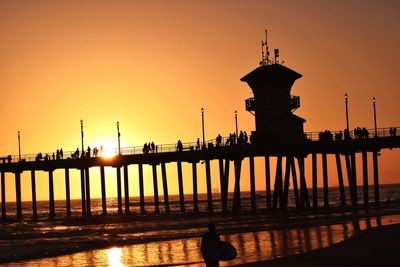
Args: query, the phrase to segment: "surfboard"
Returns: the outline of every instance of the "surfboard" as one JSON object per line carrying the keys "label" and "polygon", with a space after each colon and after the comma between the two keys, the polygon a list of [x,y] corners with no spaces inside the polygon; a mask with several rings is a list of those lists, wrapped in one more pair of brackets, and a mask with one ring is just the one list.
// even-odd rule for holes
{"label": "surfboard", "polygon": [[224,241],[220,241],[220,250],[221,248],[220,255],[220,259],[218,260],[225,261],[235,259],[237,255],[237,252],[234,246],[228,242]]}

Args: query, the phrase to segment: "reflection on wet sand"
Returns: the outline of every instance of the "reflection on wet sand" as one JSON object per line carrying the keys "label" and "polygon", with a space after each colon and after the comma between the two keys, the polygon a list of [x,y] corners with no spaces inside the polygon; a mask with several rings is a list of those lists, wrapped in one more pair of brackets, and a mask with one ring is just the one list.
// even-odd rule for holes
{"label": "reflection on wet sand", "polygon": [[[225,266],[237,264],[281,257],[298,253],[306,252],[317,248],[326,247],[350,237],[354,234],[364,229],[381,225],[382,223],[381,218],[371,219],[356,220],[346,223],[324,226],[305,227],[294,229],[284,229],[221,235],[221,239],[230,242],[237,248],[238,256],[235,260],[227,262],[221,262],[221,266]],[[11,264],[10,266],[63,266],[67,267],[80,266],[146,266],[169,265],[180,265],[197,266],[202,263],[202,259],[199,248],[200,246],[200,238],[170,240],[103,249],[94,250],[63,256]],[[390,222],[396,224],[400,219],[398,218]]]}

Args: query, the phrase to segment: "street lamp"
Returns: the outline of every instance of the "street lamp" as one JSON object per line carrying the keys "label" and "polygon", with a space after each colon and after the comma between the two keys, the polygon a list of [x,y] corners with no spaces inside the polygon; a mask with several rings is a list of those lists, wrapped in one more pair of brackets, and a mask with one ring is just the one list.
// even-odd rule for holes
{"label": "street lamp", "polygon": [[202,136],[203,142],[202,146],[204,149],[205,145],[205,136],[204,121],[204,109],[202,106],[201,110],[202,116]]}
{"label": "street lamp", "polygon": [[374,120],[374,125],[375,137],[379,136],[377,134],[377,128],[376,113],[376,100],[374,96],[372,100],[373,104]]}
{"label": "street lamp", "polygon": [[238,123],[237,116],[238,114],[236,109],[235,112],[235,124],[236,134],[236,138],[238,138]]}
{"label": "street lamp", "polygon": [[118,140],[118,151],[119,155],[121,155],[120,140],[120,136],[119,125],[119,121],[117,121],[117,126]]}
{"label": "street lamp", "polygon": [[348,96],[346,92],[345,94],[345,99],[346,115],[346,128],[349,134],[349,125],[348,110]]}
{"label": "street lamp", "polygon": [[81,126],[81,138],[82,152],[83,154],[84,148],[84,142],[83,138],[84,139],[83,125],[83,121],[81,118],[80,122]]}
{"label": "street lamp", "polygon": [[19,161],[21,161],[21,155],[20,140],[20,132],[18,129],[18,145],[19,157]]}

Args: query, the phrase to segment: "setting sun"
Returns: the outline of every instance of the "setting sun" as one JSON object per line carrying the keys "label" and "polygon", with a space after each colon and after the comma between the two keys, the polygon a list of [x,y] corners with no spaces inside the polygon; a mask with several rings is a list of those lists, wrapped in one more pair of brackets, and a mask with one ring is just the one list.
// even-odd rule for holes
{"label": "setting sun", "polygon": [[112,142],[107,140],[108,141],[103,142],[99,149],[99,156],[105,158],[110,158],[114,157],[117,153],[117,149],[113,146]]}

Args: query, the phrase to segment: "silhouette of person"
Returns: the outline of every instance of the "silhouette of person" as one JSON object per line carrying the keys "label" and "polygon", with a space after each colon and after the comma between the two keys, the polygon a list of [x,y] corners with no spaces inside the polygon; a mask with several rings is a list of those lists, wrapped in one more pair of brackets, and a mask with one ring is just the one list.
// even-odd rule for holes
{"label": "silhouette of person", "polygon": [[220,237],[216,232],[216,227],[214,223],[210,223],[208,226],[209,231],[202,236],[201,245],[201,252],[204,260],[207,267],[210,267],[219,266],[220,250]]}
{"label": "silhouette of person", "polygon": [[63,159],[63,149],[61,147],[60,152],[60,158]]}

